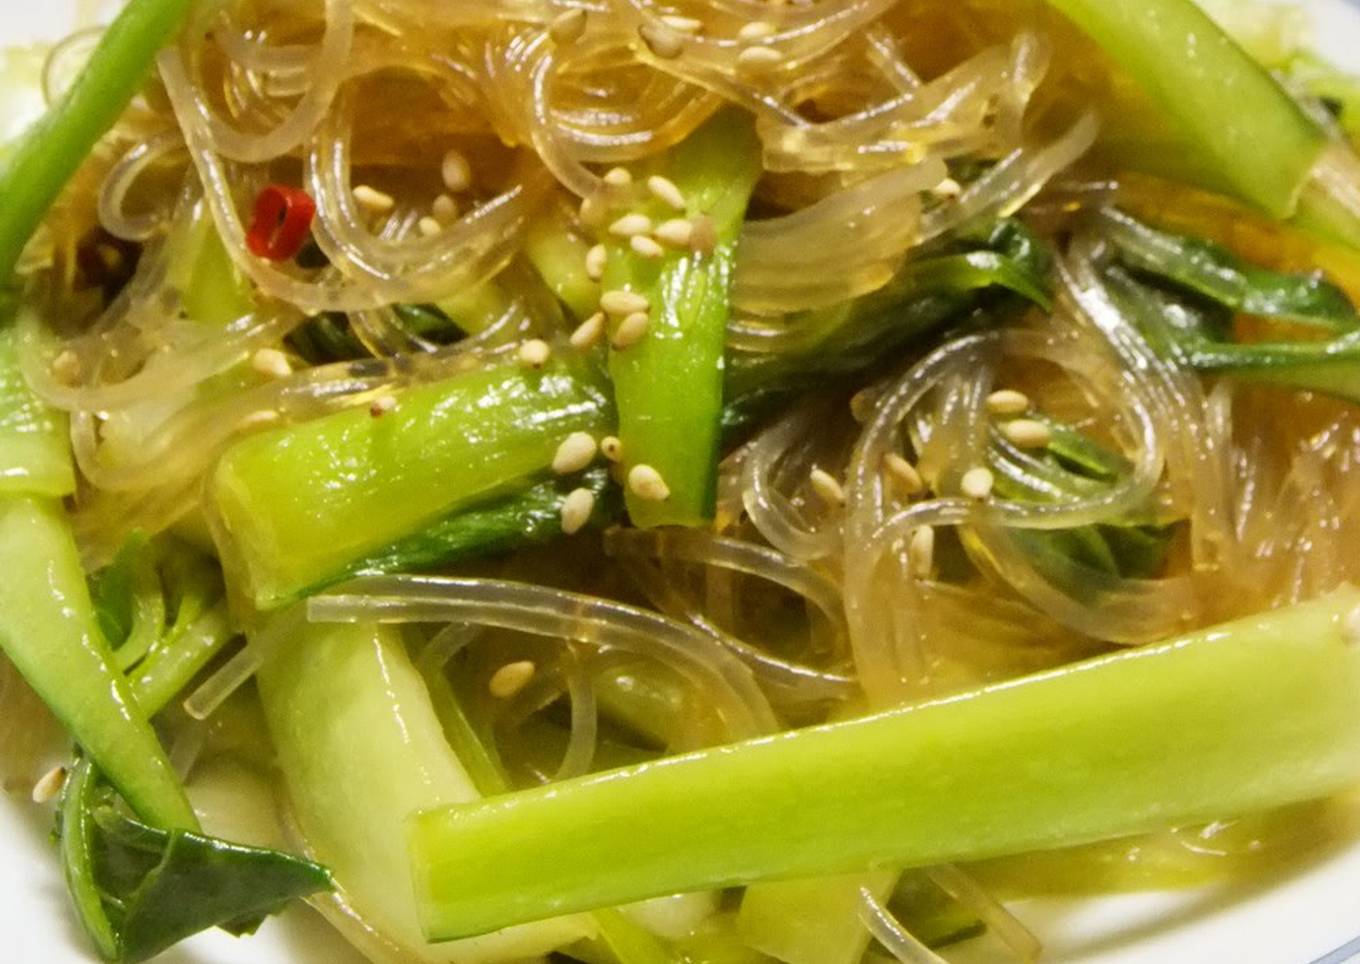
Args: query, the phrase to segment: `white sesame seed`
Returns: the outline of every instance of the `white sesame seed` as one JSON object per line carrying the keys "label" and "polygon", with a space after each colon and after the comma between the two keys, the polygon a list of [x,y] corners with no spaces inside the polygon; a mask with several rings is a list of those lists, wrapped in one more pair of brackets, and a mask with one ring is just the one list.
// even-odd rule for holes
{"label": "white sesame seed", "polygon": [[539,339],[529,339],[521,344],[517,353],[519,360],[524,366],[534,369],[541,369],[548,361],[551,356],[551,348],[546,341]]}
{"label": "white sesame seed", "polygon": [[650,315],[646,312],[635,312],[625,317],[618,325],[611,339],[611,345],[618,350],[623,350],[634,346],[644,338],[650,326]]}
{"label": "white sesame seed", "polygon": [[639,35],[650,51],[656,56],[662,59],[675,59],[682,53],[685,45],[685,35],[659,22],[642,24],[638,29]]}
{"label": "white sesame seed", "polygon": [[607,216],[607,208],[603,200],[593,195],[583,199],[580,205],[578,216],[581,223],[588,227],[597,228],[603,224]]}
{"label": "white sesame seed", "polygon": [[585,269],[588,277],[593,281],[601,281],[607,266],[608,254],[606,247],[602,244],[596,244],[587,251],[585,258]]}
{"label": "white sesame seed", "polygon": [[884,457],[883,466],[889,477],[902,493],[910,497],[918,495],[925,491],[925,483],[916,467],[899,453],[889,453]]}
{"label": "white sesame seed", "polygon": [[739,69],[756,70],[763,70],[771,68],[783,62],[784,56],[779,51],[767,46],[751,46],[743,49],[737,57],[737,65]]}
{"label": "white sesame seed", "polygon": [[563,12],[554,17],[549,23],[548,32],[553,41],[560,44],[572,43],[582,38],[587,26],[587,11],[578,7]]}
{"label": "white sesame seed", "polygon": [[965,472],[961,481],[961,490],[966,497],[978,501],[986,500],[991,494],[994,484],[994,477],[991,471],[984,467],[976,467]]}
{"label": "white sesame seed", "polygon": [[686,200],[683,193],[673,181],[661,175],[653,175],[647,179],[647,189],[657,199],[675,209],[683,211],[686,207]]}
{"label": "white sesame seed", "polygon": [[632,467],[627,476],[629,490],[637,497],[646,501],[664,502],[670,496],[670,490],[661,474],[653,466],[646,464],[639,464]]}
{"label": "white sesame seed", "polygon": [[662,243],[679,248],[686,248],[690,246],[694,231],[694,224],[687,219],[678,218],[665,221],[656,227],[653,233],[655,238]]}
{"label": "white sesame seed", "polygon": [[618,463],[622,460],[623,448],[621,440],[615,436],[606,436],[600,440],[600,448],[601,452],[607,460],[613,463]]}
{"label": "white sesame seed", "polygon": [[737,33],[738,38],[745,41],[756,41],[766,39],[778,32],[776,26],[769,21],[757,20],[743,25]]}
{"label": "white sesame seed", "polygon": [[949,200],[957,199],[962,193],[962,187],[957,180],[947,177],[932,189],[931,193],[935,196],[942,199]]}
{"label": "white sesame seed", "polygon": [[563,475],[583,470],[594,460],[598,447],[595,438],[585,431],[578,431],[570,434],[560,443],[554,455],[551,465],[553,472]]}
{"label": "white sesame seed", "polygon": [[362,207],[374,213],[388,213],[395,207],[395,201],[393,197],[366,184],[361,184],[354,187],[352,191],[355,201]]}
{"label": "white sesame seed", "polygon": [[267,376],[281,378],[292,374],[292,367],[287,357],[282,351],[272,348],[262,348],[253,353],[251,360],[251,366],[256,372]]}
{"label": "white sesame seed", "polygon": [[66,780],[68,770],[63,766],[57,766],[47,772],[33,786],[31,795],[33,803],[44,804],[56,798],[62,789]]}
{"label": "white sesame seed", "polygon": [[987,411],[992,415],[1005,416],[1021,415],[1031,407],[1030,399],[1021,392],[1008,389],[1003,389],[990,393],[985,402]]}
{"label": "white sesame seed", "polygon": [[716,226],[711,218],[706,215],[702,215],[692,219],[691,223],[692,227],[690,245],[692,250],[701,254],[711,254],[717,246],[717,233]]}
{"label": "white sesame seed", "polygon": [[532,661],[522,660],[503,665],[494,672],[488,683],[488,689],[491,695],[498,699],[509,699],[521,692],[533,678],[536,672],[536,666]]}
{"label": "white sesame seed", "polygon": [[844,506],[846,501],[845,493],[842,484],[833,476],[821,468],[814,468],[808,476],[813,490],[820,500],[832,507]]}
{"label": "white sesame seed", "polygon": [[397,401],[395,397],[391,395],[381,395],[373,400],[369,407],[370,416],[374,418],[379,418],[392,411],[397,407]]}
{"label": "white sesame seed", "polygon": [[1020,418],[1004,423],[1001,427],[1002,434],[1013,444],[1022,449],[1039,448],[1046,448],[1052,442],[1052,431],[1048,426],[1041,422],[1031,419]]}
{"label": "white sesame seed", "polygon": [[457,194],[467,191],[472,185],[472,173],[470,164],[465,156],[457,149],[453,148],[447,151],[441,162],[441,175],[443,182],[450,192]]}
{"label": "white sesame seed", "polygon": [[428,238],[436,236],[443,232],[443,227],[437,219],[431,216],[422,216],[417,223],[417,227],[421,235]]}
{"label": "white sesame seed", "polygon": [[595,495],[590,489],[578,488],[567,494],[560,507],[561,527],[563,532],[568,535],[573,535],[582,529],[589,520],[595,505]]}
{"label": "white sesame seed", "polygon": [[929,577],[933,569],[934,563],[935,531],[932,526],[920,526],[913,531],[908,546],[908,561],[911,573],[917,577],[924,578]]}
{"label": "white sesame seed", "polygon": [[637,235],[650,233],[653,226],[652,220],[644,214],[632,213],[623,216],[612,223],[608,229],[611,234],[621,238],[630,238]]}
{"label": "white sesame seed", "polygon": [[652,237],[645,235],[635,235],[629,239],[630,247],[635,254],[646,259],[659,259],[665,256],[665,249]]}
{"label": "white sesame seed", "polygon": [[249,413],[238,422],[238,429],[248,429],[268,425],[278,421],[281,416],[277,410],[269,409],[262,409]]}
{"label": "white sesame seed", "polygon": [[1360,605],[1356,605],[1345,617],[1341,627],[1341,638],[1344,643],[1353,646],[1360,646]]}
{"label": "white sesame seed", "polygon": [[460,212],[458,202],[450,195],[440,193],[433,201],[431,205],[431,213],[439,221],[444,224],[449,224],[457,220]]}
{"label": "white sesame seed", "polygon": [[580,324],[569,336],[569,342],[572,347],[578,350],[586,350],[597,344],[604,332],[605,326],[605,315],[601,312],[597,312]]}
{"label": "white sesame seed", "polygon": [[694,18],[671,14],[672,15],[663,15],[660,19],[667,26],[676,31],[686,34],[697,34],[702,30],[704,25],[702,21]]}
{"label": "white sesame seed", "polygon": [[63,384],[70,385],[74,384],[80,379],[83,367],[79,357],[75,352],[69,349],[64,349],[53,359],[51,370],[54,377]]}
{"label": "white sesame seed", "polygon": [[602,179],[605,184],[613,188],[626,188],[632,185],[633,181],[632,174],[626,168],[618,167],[613,167],[605,174]]}
{"label": "white sesame seed", "polygon": [[650,301],[641,294],[623,289],[610,289],[601,295],[600,306],[605,313],[614,317],[623,317],[634,313],[647,311],[650,307]]}

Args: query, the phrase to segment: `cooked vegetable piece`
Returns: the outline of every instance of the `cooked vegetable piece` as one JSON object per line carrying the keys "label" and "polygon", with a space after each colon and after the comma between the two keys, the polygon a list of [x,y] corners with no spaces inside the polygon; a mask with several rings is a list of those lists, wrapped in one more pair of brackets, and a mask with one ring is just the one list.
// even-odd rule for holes
{"label": "cooked vegetable piece", "polygon": [[770,879],[863,870],[887,862],[924,865],[1060,846],[1248,812],[1331,793],[1360,777],[1360,647],[1352,637],[1360,590],[1346,588],[1323,599],[1231,623],[1166,643],[1078,663],[1018,681],[870,716],[586,777],[477,803],[430,810],[415,817],[410,831],[418,900],[431,937],[460,937],[543,916],[676,892]]}
{"label": "cooked vegetable piece", "polygon": [[19,496],[0,496],[0,563],[7,574],[0,582],[0,647],[138,814],[150,823],[170,828],[197,829],[197,823],[178,779],[126,681],[116,669],[112,653],[99,628],[74,541],[60,505],[49,500]]}
{"label": "cooked vegetable piece", "polygon": [[0,162],[0,246],[0,287],[8,284],[22,250],[57,196],[100,138],[113,125],[144,82],[157,52],[177,33],[192,5],[189,0],[131,0],[108,28],[80,74],[67,91],[27,133],[19,145]]}
{"label": "cooked vegetable piece", "polygon": [[[225,565],[256,606],[270,609],[348,571],[354,564],[462,509],[472,507],[519,487],[549,467],[560,443],[573,432],[606,433],[610,418],[609,401],[589,375],[556,360],[541,371],[527,371],[518,366],[490,367],[403,392],[392,410],[376,418],[366,409],[350,409],[310,422],[250,436],[227,451],[211,477],[208,494],[219,521],[219,543]],[[503,526],[487,535],[503,536]]]}
{"label": "cooked vegetable piece", "polygon": [[860,919],[861,889],[866,888],[881,902],[890,895],[899,874],[891,869],[872,872],[766,883],[750,887],[746,891],[738,918],[739,933],[748,945],[787,964],[858,964],[869,944],[870,935]]}
{"label": "cooked vegetable piece", "polygon": [[1114,3],[1103,0],[1048,0],[1084,30],[1145,89],[1162,113],[1176,125],[1185,143],[1234,187],[1239,195],[1281,220],[1295,215],[1300,197],[1327,143],[1326,136],[1265,69],[1250,58],[1193,0],[1152,0],[1143,4]]}
{"label": "cooked vegetable piece", "polygon": [[70,453],[65,414],[53,410],[35,398],[28,388],[20,369],[15,326],[4,322],[4,310],[0,307],[0,494],[26,494],[51,498],[60,498],[75,492],[75,479]]}
{"label": "cooked vegetable piece", "polygon": [[67,880],[82,922],[106,961],[142,962],[197,932],[216,926],[238,935],[253,932],[264,919],[291,900],[332,888],[329,872],[315,864],[277,851],[242,846],[183,830],[163,831],[128,817],[115,808],[111,790],[100,784],[91,762],[80,759],[71,771],[60,808],[60,829]]}
{"label": "cooked vegetable piece", "polygon": [[721,114],[683,142],[644,174],[668,178],[684,197],[685,212],[658,201],[650,208],[659,220],[681,216],[709,218],[715,242],[710,253],[668,249],[660,259],[632,253],[627,240],[611,244],[602,286],[607,291],[625,289],[646,297],[650,322],[640,342],[611,350],[609,366],[619,412],[619,434],[629,466],[649,465],[659,473],[670,494],[662,501],[632,492],[626,497],[630,517],[636,525],[699,524],[711,517],[714,505],[723,398],[723,354],[729,310],[728,296],[738,236],[750,194],[760,174],[759,146],[747,120],[734,113]]}
{"label": "cooked vegetable piece", "polygon": [[427,945],[418,925],[405,838],[405,820],[410,813],[433,806],[476,800],[480,795],[463,765],[450,751],[422,680],[409,659],[396,630],[372,625],[305,625],[258,673],[261,697],[297,824],[311,852],[331,869],[345,900],[385,937],[400,944],[415,960],[474,962],[536,956],[594,933],[588,918],[564,917],[454,944]]}

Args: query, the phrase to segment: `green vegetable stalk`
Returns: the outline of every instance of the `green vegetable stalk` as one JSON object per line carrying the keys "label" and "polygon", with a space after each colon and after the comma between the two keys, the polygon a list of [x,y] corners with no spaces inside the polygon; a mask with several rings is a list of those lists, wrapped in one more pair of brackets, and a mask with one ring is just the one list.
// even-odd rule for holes
{"label": "green vegetable stalk", "polygon": [[1132,75],[1175,126],[1187,144],[1234,186],[1239,196],[1282,220],[1294,216],[1301,195],[1327,143],[1327,138],[1274,79],[1191,0],[1149,0],[1140,4],[1107,0],[1049,0],[1051,5],[1069,17]]}
{"label": "green vegetable stalk", "polygon": [[191,0],[131,0],[105,33],[82,72],[59,102],[28,132],[19,146],[0,163],[0,274],[0,286],[7,285],[23,248],[60,192],[100,138],[113,125],[144,82],[157,51],[176,35],[192,5]]}
{"label": "green vegetable stalk", "polygon": [[921,866],[1043,849],[1232,816],[1332,793],[1360,778],[1360,642],[1356,638],[1360,591],[1349,587],[1324,599],[984,689],[866,717],[608,772],[484,801],[434,809],[416,816],[409,829],[417,895],[428,936],[450,939],[558,914],[684,891],[893,866]]}
{"label": "green vegetable stalk", "polygon": [[[349,409],[317,420],[252,436],[227,450],[209,481],[208,495],[216,515],[223,560],[257,608],[272,608],[349,571],[352,567],[453,514],[525,488],[547,470],[561,441],[574,431],[603,435],[611,417],[607,397],[585,373],[558,361],[535,373],[516,366],[489,367],[401,393],[394,409],[376,418],[366,409]],[[505,534],[484,519],[481,528],[491,535]],[[420,554],[426,550],[408,543],[399,551]],[[467,526],[448,538],[466,540]]]}
{"label": "green vegetable stalk", "polygon": [[647,297],[651,319],[645,335],[635,344],[611,350],[609,366],[619,413],[619,433],[627,465],[647,464],[659,471],[670,493],[662,503],[628,495],[628,512],[635,525],[699,524],[711,518],[715,496],[723,401],[723,351],[730,308],[728,297],[738,237],[749,197],[761,172],[759,146],[746,119],[724,112],[639,176],[667,176],[683,195],[687,211],[677,211],[658,201],[646,209],[656,220],[696,215],[706,218],[714,235],[711,253],[682,253],[669,250],[658,260],[633,254],[627,244],[610,244],[603,289],[627,289]]}

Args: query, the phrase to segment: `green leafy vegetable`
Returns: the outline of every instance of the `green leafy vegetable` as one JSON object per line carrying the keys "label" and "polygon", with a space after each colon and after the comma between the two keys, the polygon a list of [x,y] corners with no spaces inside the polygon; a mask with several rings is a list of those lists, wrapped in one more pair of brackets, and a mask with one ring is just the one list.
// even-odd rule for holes
{"label": "green leafy vegetable", "polygon": [[54,200],[100,138],[112,126],[144,82],[157,51],[178,32],[192,4],[189,0],[131,0],[104,34],[85,67],[66,93],[27,134],[14,151],[0,161],[0,232],[0,286],[7,285],[23,248]]}
{"label": "green leafy vegetable", "polygon": [[1349,587],[1326,598],[1133,651],[1123,652],[977,691],[870,716],[594,775],[484,801],[432,809],[413,818],[410,835],[418,901],[429,936],[447,938],[485,932],[521,921],[664,894],[772,879],[860,871],[889,862],[917,866],[1060,846],[1234,815],[1332,793],[1360,778],[1360,650],[1348,633],[1360,592]]}
{"label": "green leafy vegetable", "polygon": [[129,817],[116,808],[112,791],[101,785],[89,761],[79,761],[66,784],[60,812],[60,829],[67,879],[83,924],[106,961],[142,962],[197,932],[216,926],[236,935],[252,933],[268,915],[278,912],[288,901],[332,888],[329,872],[314,863],[276,851],[242,846],[188,831],[158,829]]}

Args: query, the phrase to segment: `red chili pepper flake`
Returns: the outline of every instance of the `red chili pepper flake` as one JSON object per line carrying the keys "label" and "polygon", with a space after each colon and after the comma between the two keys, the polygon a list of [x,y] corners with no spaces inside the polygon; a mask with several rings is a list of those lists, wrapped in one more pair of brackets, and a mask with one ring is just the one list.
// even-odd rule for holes
{"label": "red chili pepper flake", "polygon": [[262,190],[256,200],[251,223],[246,236],[247,247],[254,255],[273,261],[285,261],[293,258],[302,248],[307,239],[315,213],[315,202],[305,191],[283,185],[271,184]]}

